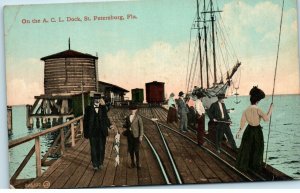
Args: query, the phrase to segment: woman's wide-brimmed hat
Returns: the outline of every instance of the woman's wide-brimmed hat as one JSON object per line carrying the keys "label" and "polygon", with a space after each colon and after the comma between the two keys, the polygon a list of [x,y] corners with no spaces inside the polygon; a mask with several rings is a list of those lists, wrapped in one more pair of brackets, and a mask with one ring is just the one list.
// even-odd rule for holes
{"label": "woman's wide-brimmed hat", "polygon": [[170,97],[174,97],[175,95],[176,94],[172,93],[171,92]]}
{"label": "woman's wide-brimmed hat", "polygon": [[259,101],[264,98],[265,98],[265,94],[264,91],[263,91],[256,86],[254,86],[250,91],[249,95],[257,100],[255,101]]}

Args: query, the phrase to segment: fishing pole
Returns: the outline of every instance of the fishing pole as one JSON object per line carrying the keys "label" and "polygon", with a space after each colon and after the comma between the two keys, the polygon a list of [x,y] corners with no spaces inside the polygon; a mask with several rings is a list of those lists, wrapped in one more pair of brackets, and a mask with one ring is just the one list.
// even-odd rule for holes
{"label": "fishing pole", "polygon": [[233,122],[225,121],[213,121],[216,123],[222,123],[231,124]]}
{"label": "fishing pole", "polygon": [[[276,61],[274,77],[273,84],[272,96],[272,100],[271,104],[273,104],[274,97],[274,93],[276,80],[277,70],[278,62],[279,52],[281,36],[282,26],[283,13],[284,7],[284,0],[282,2],[281,19],[280,23],[279,38],[277,50],[277,54]],[[271,130],[271,126],[272,114],[270,117],[269,126],[268,137],[266,150],[265,163],[265,168],[267,165],[267,159],[268,149],[270,134]]]}

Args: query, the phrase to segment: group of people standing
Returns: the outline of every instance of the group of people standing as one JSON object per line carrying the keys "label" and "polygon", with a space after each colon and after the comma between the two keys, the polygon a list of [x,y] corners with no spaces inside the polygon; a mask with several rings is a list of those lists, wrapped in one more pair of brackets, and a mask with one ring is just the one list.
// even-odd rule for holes
{"label": "group of people standing", "polygon": [[191,105],[188,104],[189,100],[191,100],[186,97],[184,97],[184,94],[181,90],[178,95],[178,99],[176,100],[174,99],[175,95],[174,93],[170,93],[170,97],[168,100],[168,105],[169,109],[168,111],[167,122],[170,123],[174,122],[178,123],[178,117],[180,121],[180,126],[179,128],[181,132],[188,132],[188,115],[191,111],[190,110],[191,107],[195,115],[195,122],[197,122],[197,130],[198,136],[197,134],[198,144],[200,145],[204,145],[206,144],[203,138],[205,134],[205,111],[204,107],[202,103],[202,98],[205,97],[204,93],[200,92],[196,93],[196,98],[193,104]]}
{"label": "group of people standing", "polygon": [[[267,113],[264,113],[257,105],[261,99],[265,98],[265,93],[255,85],[250,91],[250,101],[251,105],[243,112],[240,123],[240,128],[235,138],[242,138],[241,144],[238,149],[230,128],[232,122],[223,99],[226,99],[225,94],[217,94],[218,100],[210,106],[210,108],[205,110],[202,103],[202,100],[205,94],[201,92],[196,93],[196,98],[193,106],[188,105],[188,97],[185,98],[182,90],[178,95],[178,99],[174,99],[174,93],[171,93],[168,103],[169,109],[167,119],[168,123],[177,122],[179,117],[180,122],[179,126],[180,132],[187,132],[188,113],[190,113],[191,108],[196,115],[196,119],[197,127],[196,125],[198,143],[200,146],[207,145],[204,139],[205,131],[205,114],[207,114],[210,120],[211,125],[215,128],[216,133],[215,138],[215,144],[217,152],[220,153],[220,148],[224,135],[225,135],[232,149],[237,152],[237,158],[236,167],[243,171],[251,170],[256,171],[261,169],[263,161],[264,143],[262,128],[260,124],[261,119],[268,121],[272,113],[273,104],[271,104]],[[249,124],[245,127],[246,122]]]}
{"label": "group of people standing", "polygon": [[[257,105],[261,99],[265,98],[265,93],[257,87],[253,87],[250,91],[250,99],[251,105],[243,112],[240,123],[240,128],[235,138],[242,138],[241,144],[238,150],[229,125],[232,123],[224,102],[225,94],[218,94],[218,100],[210,106],[207,110],[203,107],[202,100],[205,94],[201,92],[197,92],[193,107],[196,115],[198,144],[204,147],[206,143],[204,139],[205,131],[205,114],[208,114],[210,120],[214,125],[216,129],[216,136],[215,140],[217,152],[220,153],[220,145],[225,133],[225,135],[233,150],[238,151],[237,158],[236,167],[243,171],[251,170],[256,171],[260,170],[263,162],[264,142],[262,128],[260,124],[261,119],[268,121],[272,113],[273,104],[269,108],[268,113],[264,113]],[[108,135],[108,129],[113,128],[107,115],[109,109],[101,95],[93,95],[91,105],[86,107],[84,117],[84,137],[90,140],[91,158],[94,170],[102,169],[105,155],[105,151],[106,139]],[[127,128],[123,134],[127,137],[128,143],[128,150],[131,160],[131,168],[141,168],[139,153],[140,145],[143,139],[144,131],[142,119],[137,113],[137,106],[130,106],[130,115],[126,116],[124,128]],[[187,104],[188,102],[184,97],[184,92],[179,92],[177,101],[174,99],[175,95],[171,93],[168,103],[169,109],[167,119],[168,123],[177,122],[180,118],[180,132],[188,132],[187,124],[188,120],[187,114],[191,111]],[[248,124],[245,128],[246,122]]]}

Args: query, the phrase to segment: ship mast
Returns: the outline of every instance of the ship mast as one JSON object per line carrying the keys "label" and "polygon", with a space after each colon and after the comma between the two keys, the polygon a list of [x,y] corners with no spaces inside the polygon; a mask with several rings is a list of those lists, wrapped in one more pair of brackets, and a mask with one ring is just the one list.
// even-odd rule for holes
{"label": "ship mast", "polygon": [[[212,34],[212,38],[213,54],[214,76],[214,84],[217,83],[217,75],[216,58],[215,41],[215,17],[214,13],[217,12],[223,12],[218,10],[214,11],[213,8],[213,2],[214,1],[210,0],[210,11],[205,11],[205,10],[202,12],[204,15],[208,13],[210,14],[211,18],[210,23],[211,21]],[[206,50],[206,54],[207,52],[207,37],[206,38],[205,44]],[[206,62],[207,68],[207,73],[208,71],[208,61],[207,61]],[[205,29],[205,36],[207,36],[206,32],[206,26],[204,27]],[[204,10],[205,8],[205,0],[204,2]],[[209,88],[209,81],[207,84]],[[206,55],[206,61],[207,59],[207,57]],[[205,23],[205,20],[204,21]],[[207,74],[208,76],[208,73]]]}
{"label": "ship mast", "polygon": [[203,66],[201,58],[202,54],[201,49],[201,42],[200,27],[200,17],[199,8],[199,4],[198,0],[197,1],[197,21],[198,37],[198,44],[199,54],[200,70],[201,88],[202,87],[203,89],[203,75],[202,70]]}
{"label": "ship mast", "polygon": [[213,8],[212,4],[213,6],[212,0],[210,0],[211,12],[210,10],[211,16],[211,20],[212,32],[212,36],[213,52],[213,56],[214,72],[214,85],[217,81],[217,79],[216,75],[217,71],[216,66],[216,59],[215,44],[215,39],[214,24],[215,19],[214,16]]}
{"label": "ship mast", "polygon": [[[209,67],[208,59],[207,44],[207,34],[206,19],[206,14],[204,14],[204,29],[205,43],[204,41],[205,45],[205,50],[206,70],[207,84],[207,88],[209,88],[209,71],[208,67]],[[204,12],[206,9],[205,0],[204,1],[204,10],[203,8]]]}

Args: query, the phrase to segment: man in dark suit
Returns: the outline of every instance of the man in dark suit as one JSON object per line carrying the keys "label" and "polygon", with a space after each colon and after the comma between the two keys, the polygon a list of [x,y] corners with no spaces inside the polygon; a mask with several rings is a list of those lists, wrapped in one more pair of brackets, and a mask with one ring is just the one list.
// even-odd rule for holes
{"label": "man in dark suit", "polygon": [[225,134],[232,148],[235,150],[237,149],[236,144],[235,142],[230,128],[231,120],[228,113],[224,102],[225,96],[225,94],[219,94],[218,96],[217,94],[218,100],[219,101],[217,101],[211,105],[208,114],[210,118],[216,125],[216,147],[219,154],[220,152],[220,146],[222,139],[224,135]]}
{"label": "man in dark suit", "polygon": [[94,94],[92,97],[91,105],[87,106],[85,110],[84,119],[84,137],[88,139],[89,139],[90,143],[91,153],[91,157],[94,170],[102,169],[103,167],[103,163],[105,154],[105,150],[106,138],[108,135],[108,130],[111,126],[111,124],[107,114],[108,110],[107,106],[106,106],[104,101],[100,94]]}

